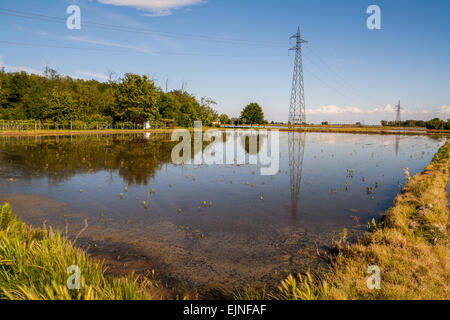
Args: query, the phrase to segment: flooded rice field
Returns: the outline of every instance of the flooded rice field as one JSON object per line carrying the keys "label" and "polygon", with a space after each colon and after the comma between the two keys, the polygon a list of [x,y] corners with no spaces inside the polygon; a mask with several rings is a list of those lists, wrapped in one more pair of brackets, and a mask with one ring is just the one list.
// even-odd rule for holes
{"label": "flooded rice field", "polygon": [[[122,275],[134,271],[144,274],[155,270],[159,277],[183,288],[236,287],[244,285],[276,285],[289,272],[316,270],[324,266],[316,254],[317,250],[325,250],[346,227],[353,238],[365,230],[367,223],[390,207],[395,196],[405,183],[404,169],[408,168],[411,175],[418,173],[428,164],[444,140],[436,137],[317,133],[281,133],[280,137],[278,174],[261,177],[258,165],[174,165],[170,159],[174,145],[169,134],[98,135],[47,137],[0,137],[0,202],[8,201],[17,215],[24,221],[38,227],[44,225],[56,228],[73,239],[78,235],[77,244],[94,256],[105,260],[111,273]],[[289,135],[293,135],[298,148],[292,148]],[[244,142],[240,147],[244,153],[249,151]]]}

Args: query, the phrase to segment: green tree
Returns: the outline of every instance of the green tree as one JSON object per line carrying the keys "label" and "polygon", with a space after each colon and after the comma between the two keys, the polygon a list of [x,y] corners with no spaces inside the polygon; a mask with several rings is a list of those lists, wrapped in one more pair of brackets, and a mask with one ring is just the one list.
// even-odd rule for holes
{"label": "green tree", "polygon": [[132,122],[141,124],[149,120],[174,119],[176,125],[188,127],[192,126],[194,121],[199,120],[203,121],[205,125],[209,125],[218,119],[218,113],[212,108],[216,104],[211,98],[204,98],[199,102],[196,97],[186,92],[178,90],[165,93],[145,76],[126,74],[122,80],[118,82],[113,81],[103,82],[92,80],[87,81],[59,75],[55,70],[46,67],[45,76],[30,74],[24,72],[10,73],[0,68],[0,119],[9,120],[51,120],[61,122],[71,120],[76,120],[76,127],[83,128],[109,125],[113,122],[126,122],[125,127],[132,127]]}
{"label": "green tree", "polygon": [[43,114],[44,118],[52,121],[61,123],[62,122],[70,120],[76,120],[77,114],[75,107],[75,102],[68,92],[62,92],[54,91],[51,96],[47,107]]}
{"label": "green tree", "polygon": [[231,121],[228,116],[229,115],[223,114],[221,116],[220,114],[219,120],[221,124],[230,124]]}
{"label": "green tree", "polygon": [[446,123],[438,118],[434,118],[426,123],[426,127],[427,129],[440,130],[444,130],[446,126]]}
{"label": "green tree", "polygon": [[241,115],[240,120],[242,124],[262,124],[265,122],[264,119],[264,115],[262,109],[259,105],[258,103],[251,103],[245,107],[241,113]]}
{"label": "green tree", "polygon": [[117,108],[116,116],[122,121],[130,121],[134,123],[142,124],[149,120],[156,118],[158,113],[158,101],[160,97],[159,89],[155,86],[154,82],[147,77],[128,73],[117,86],[115,93]]}
{"label": "green tree", "polygon": [[202,121],[202,122],[204,126],[211,126],[212,123],[217,121],[219,117],[218,118],[218,114],[212,107],[213,105],[217,105],[217,103],[213,100],[211,98],[203,97],[201,100],[201,102],[198,107],[196,120]]}

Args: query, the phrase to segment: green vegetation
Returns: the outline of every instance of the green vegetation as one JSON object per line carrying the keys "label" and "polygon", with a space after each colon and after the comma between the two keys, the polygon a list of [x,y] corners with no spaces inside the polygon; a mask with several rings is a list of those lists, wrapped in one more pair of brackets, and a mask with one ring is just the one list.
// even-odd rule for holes
{"label": "green vegetation", "polygon": [[[352,245],[346,242],[345,230],[341,240],[335,244],[332,256],[328,257],[331,262],[331,271],[316,277],[300,275],[298,280],[291,276],[282,283],[275,297],[279,299],[381,299],[385,300],[398,299],[450,299],[450,277],[449,230],[446,186],[448,181],[450,158],[450,142],[447,142],[438,152],[422,173],[410,179],[401,195],[396,197],[393,207],[387,211],[383,219],[378,223],[371,223],[371,230],[363,239]],[[370,265],[378,265],[381,270],[381,290],[371,290],[367,288],[366,281],[369,276],[366,272]]]}
{"label": "green vegetation", "polygon": [[266,122],[264,119],[264,115],[262,109],[259,105],[258,103],[250,103],[245,107],[241,113],[240,119],[240,123],[243,124],[248,124],[252,125],[257,124],[265,124]]}
{"label": "green vegetation", "polygon": [[[14,217],[8,205],[4,204],[0,209],[0,299],[25,300],[116,300],[128,299],[135,300],[153,298],[150,294],[152,285],[148,280],[144,283],[139,283],[131,277],[124,279],[105,278],[105,266],[93,260],[85,253],[59,234],[50,229],[31,229]],[[66,284],[70,276],[67,272],[68,267],[73,265],[78,266],[81,272],[81,283],[80,290],[69,290]]]}
{"label": "green vegetation", "polygon": [[208,98],[203,98],[199,101],[192,95],[184,91],[176,90],[164,93],[149,77],[132,74],[127,74],[117,82],[111,81],[104,83],[92,80],[87,81],[74,79],[58,75],[55,70],[47,69],[45,77],[24,72],[16,73],[8,73],[0,68],[0,119],[8,120],[6,129],[21,128],[34,128],[38,125],[39,129],[58,129],[62,128],[89,129],[110,128],[131,129],[142,128],[144,123],[149,122],[155,127],[160,127],[167,121],[173,122],[175,126],[192,127],[194,121],[202,121],[204,126],[209,126],[218,119],[218,114],[212,107],[216,103]]}
{"label": "green vegetation", "polygon": [[400,127],[413,127],[426,128],[432,130],[450,130],[450,120],[444,121],[439,119],[439,118],[435,118],[429,121],[415,120],[409,120],[403,121],[399,123],[394,121],[384,121],[386,120],[381,121],[381,125],[384,127],[388,126],[391,127],[399,126]]}
{"label": "green vegetation", "polygon": [[226,125],[231,123],[231,121],[227,115],[225,114],[223,114],[219,116],[219,120],[222,125]]}

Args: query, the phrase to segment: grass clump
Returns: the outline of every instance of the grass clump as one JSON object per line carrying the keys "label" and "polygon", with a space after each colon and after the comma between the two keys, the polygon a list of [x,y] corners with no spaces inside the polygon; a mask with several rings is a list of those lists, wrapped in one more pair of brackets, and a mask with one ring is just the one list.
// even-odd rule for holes
{"label": "grass clump", "polygon": [[[450,142],[447,142],[437,153],[423,172],[411,178],[400,195],[395,198],[393,207],[388,210],[376,228],[372,228],[364,238],[352,245],[338,245],[331,258],[331,270],[317,279],[310,276],[295,278],[291,276],[282,282],[277,297],[281,299],[330,299],[335,300],[348,299],[419,300],[450,299],[449,211],[447,205],[447,188],[450,159]],[[370,275],[367,267],[377,265],[381,271],[381,289],[369,289],[366,282]]]}
{"label": "grass clump", "polygon": [[[80,249],[75,247],[72,243],[51,229],[32,229],[16,219],[10,209],[8,204],[4,204],[0,209],[0,299],[23,300],[128,300],[151,299],[150,295],[132,276],[122,279],[105,277],[105,267],[100,263],[95,261]],[[71,275],[67,273],[68,266],[78,266],[81,274],[81,285],[79,290],[68,290],[67,282]]]}
{"label": "grass clump", "polygon": [[279,288],[279,295],[274,297],[283,300],[324,300],[328,298],[329,294],[329,290],[327,282],[318,278],[313,279],[312,275],[308,273],[305,275],[298,274],[296,279],[291,275],[286,279],[281,282],[281,286]]}

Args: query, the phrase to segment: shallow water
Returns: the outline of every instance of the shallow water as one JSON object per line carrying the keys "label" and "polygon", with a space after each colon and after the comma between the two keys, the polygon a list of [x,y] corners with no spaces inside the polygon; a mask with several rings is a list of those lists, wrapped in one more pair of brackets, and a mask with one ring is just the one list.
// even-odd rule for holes
{"label": "shallow water", "polygon": [[[86,219],[90,227],[80,236],[79,243],[94,255],[106,259],[112,273],[122,274],[134,270],[142,274],[154,268],[163,278],[186,287],[206,287],[215,286],[234,287],[244,284],[275,284],[289,272],[314,270],[324,265],[316,256],[317,249],[325,250],[344,228],[350,229],[350,236],[363,231],[367,223],[384,212],[405,183],[404,167],[413,175],[424,168],[444,141],[436,137],[316,133],[296,133],[301,151],[289,149],[288,133],[282,132],[280,136],[280,171],[275,176],[261,176],[257,165],[175,165],[170,162],[173,145],[168,134],[154,134],[42,137],[0,137],[0,201],[9,201],[17,214],[26,222],[40,226],[44,222],[60,229],[72,238],[82,228]],[[298,160],[295,165],[289,161],[290,154]]]}

